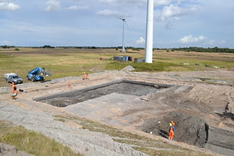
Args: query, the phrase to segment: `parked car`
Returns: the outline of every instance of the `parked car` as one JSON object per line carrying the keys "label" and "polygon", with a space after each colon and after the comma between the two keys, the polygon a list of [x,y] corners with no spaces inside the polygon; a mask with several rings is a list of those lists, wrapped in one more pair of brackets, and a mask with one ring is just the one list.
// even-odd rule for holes
{"label": "parked car", "polygon": [[23,83],[23,82],[22,78],[17,75],[18,74],[12,73],[6,73],[8,74],[4,74],[4,79],[5,77],[6,82],[10,83],[14,82],[15,84],[19,84]]}

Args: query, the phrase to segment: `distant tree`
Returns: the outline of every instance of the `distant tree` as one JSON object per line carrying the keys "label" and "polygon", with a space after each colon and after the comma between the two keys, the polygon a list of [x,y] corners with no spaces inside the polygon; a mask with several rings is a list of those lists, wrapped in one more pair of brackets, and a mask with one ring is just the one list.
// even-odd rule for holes
{"label": "distant tree", "polygon": [[222,53],[234,53],[234,49],[224,48],[219,48],[217,47],[211,48],[195,47],[185,47],[183,48],[177,48],[174,50],[180,51],[184,51],[191,52],[189,51],[202,52],[207,52]]}
{"label": "distant tree", "polygon": [[5,46],[0,46],[5,49],[7,48],[10,48],[10,46],[4,45]]}
{"label": "distant tree", "polygon": [[52,47],[49,45],[45,45],[41,48],[54,48],[56,47]]}

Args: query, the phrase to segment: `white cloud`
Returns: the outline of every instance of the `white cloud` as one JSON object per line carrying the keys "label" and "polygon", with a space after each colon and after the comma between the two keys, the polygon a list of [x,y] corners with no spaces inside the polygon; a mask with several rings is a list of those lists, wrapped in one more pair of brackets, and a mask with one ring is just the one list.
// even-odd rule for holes
{"label": "white cloud", "polygon": [[127,3],[144,3],[147,1],[145,0],[99,0],[99,2],[108,3],[116,3],[114,2],[119,3],[124,3],[122,2]]}
{"label": "white cloud", "polygon": [[7,2],[0,2],[0,10],[5,10],[12,11],[16,10],[20,8],[20,6],[13,3]]}
{"label": "white cloud", "polygon": [[193,35],[187,35],[189,36],[185,36],[179,40],[179,43],[186,44],[198,43],[203,41],[206,40],[206,37],[202,36],[196,37],[191,36]]}
{"label": "white cloud", "polygon": [[158,1],[154,1],[154,4],[155,6],[166,5],[170,4],[173,0],[156,0]]}
{"label": "white cloud", "polygon": [[79,6],[73,5],[67,8],[69,10],[84,10],[88,9],[88,6]]}
{"label": "white cloud", "polygon": [[183,16],[194,13],[197,11],[197,8],[193,6],[194,7],[186,8],[182,8],[176,5],[172,4],[168,6],[164,6],[162,10],[160,11],[156,11],[158,12],[156,13],[160,15],[155,18],[158,20],[163,21],[169,18],[173,17],[178,20],[182,16]]}
{"label": "white cloud", "polygon": [[0,41],[1,45],[8,45],[12,44],[8,41],[2,41],[1,43]]}
{"label": "white cloud", "polygon": [[117,1],[118,0],[99,0],[99,2],[109,3],[113,3]]}
{"label": "white cloud", "polygon": [[105,9],[107,10],[104,10],[96,12],[97,15],[108,16],[123,16],[123,13],[120,12],[115,10],[111,10]]}
{"label": "white cloud", "polygon": [[207,44],[211,45],[215,44],[215,40],[211,40],[207,42],[209,43]]}
{"label": "white cloud", "polygon": [[48,7],[44,10],[49,11],[54,11],[59,9],[60,7],[60,1],[54,0],[50,0],[46,2],[47,6]]}
{"label": "white cloud", "polygon": [[[147,2],[147,0],[99,0],[99,2],[112,4],[117,3],[115,4],[120,3],[124,3],[135,4],[139,3],[137,4],[146,4]],[[180,3],[182,2],[180,1],[184,1],[186,0],[154,0],[154,6],[159,6],[168,5],[174,2],[175,3],[181,4]]]}
{"label": "white cloud", "polygon": [[145,44],[145,39],[142,37],[140,37],[140,39],[136,41],[136,44],[140,45]]}
{"label": "white cloud", "polygon": [[225,44],[226,42],[227,41],[223,40],[218,44]]}

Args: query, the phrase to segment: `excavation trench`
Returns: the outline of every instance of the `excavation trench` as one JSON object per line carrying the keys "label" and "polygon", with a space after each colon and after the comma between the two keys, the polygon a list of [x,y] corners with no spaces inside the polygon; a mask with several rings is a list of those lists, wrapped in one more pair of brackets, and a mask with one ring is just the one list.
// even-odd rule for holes
{"label": "excavation trench", "polygon": [[[161,117],[146,120],[141,126],[138,126],[139,129],[147,133],[151,133],[154,135],[158,135],[168,139],[168,129],[169,123],[172,119],[175,123],[175,134],[173,140],[197,146],[202,148],[206,148],[219,153],[227,155],[233,155],[234,151],[234,136],[233,132],[224,130],[209,126],[209,123],[206,123],[204,119],[200,118],[190,115],[177,112],[169,112],[160,116]],[[154,93],[161,89],[169,88],[173,89],[172,86],[176,87],[175,85],[171,85],[150,83],[135,81],[123,80],[119,80],[99,85],[83,88],[85,89],[74,90],[67,92],[40,97],[33,99],[36,101],[38,101],[59,107],[65,107],[71,105],[80,105],[79,103],[114,93],[129,95],[139,96],[147,95],[151,93]],[[83,108],[84,102],[82,106]]]}
{"label": "excavation trench", "polygon": [[157,84],[144,82],[134,81],[125,80],[121,80],[119,81],[115,81],[103,84],[85,88],[83,89],[75,90],[52,95],[45,96],[33,99],[36,101],[40,101],[54,106],[60,107],[64,107],[86,101],[92,99],[107,95],[112,93],[116,93],[123,94],[139,96],[146,95],[150,93],[154,92],[157,90],[170,87],[170,85],[161,84]]}
{"label": "excavation trench", "polygon": [[197,146],[202,148],[206,148],[219,153],[232,156],[234,152],[234,134],[233,132],[209,126],[210,125],[203,120],[197,117],[188,115],[186,114],[174,112],[170,112],[159,118],[150,119],[146,121],[141,125],[140,129],[145,132],[147,133],[151,133],[154,135],[158,135],[168,139],[169,124],[172,119],[175,123],[175,130],[174,135],[175,133],[173,140],[186,143],[188,144]]}

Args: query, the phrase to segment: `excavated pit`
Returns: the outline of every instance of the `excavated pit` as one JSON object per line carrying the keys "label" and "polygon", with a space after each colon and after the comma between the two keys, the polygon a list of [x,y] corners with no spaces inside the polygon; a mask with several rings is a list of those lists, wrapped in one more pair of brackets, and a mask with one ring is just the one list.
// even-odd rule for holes
{"label": "excavated pit", "polygon": [[152,133],[152,134],[161,136],[168,139],[169,124],[172,119],[175,123],[175,130],[174,135],[175,133],[173,140],[186,143],[188,144],[197,146],[202,148],[206,148],[216,152],[219,153],[232,156],[234,152],[234,134],[233,132],[209,126],[210,125],[203,120],[197,117],[175,112],[170,112],[166,114],[165,115],[158,118],[150,119],[146,121],[141,125],[140,129],[145,132],[148,133]]}
{"label": "excavated pit", "polygon": [[39,101],[45,103],[55,106],[60,107],[66,107],[66,106],[75,104],[92,99],[107,95],[112,93],[116,93],[123,94],[139,96],[146,95],[160,89],[170,87],[170,85],[162,84],[158,84],[150,83],[135,81],[123,80],[119,80],[121,81],[115,81],[103,84],[85,88],[83,89],[75,90],[52,95],[45,96],[34,99],[35,101]]}
{"label": "excavated pit", "polygon": [[[169,112],[164,114],[157,118],[152,118],[146,121],[140,126],[138,126],[139,129],[147,133],[151,133],[154,135],[158,135],[168,139],[168,129],[169,123],[172,119],[175,123],[175,134],[173,140],[197,146],[202,148],[206,148],[221,154],[229,155],[233,155],[234,151],[234,136],[233,132],[209,126],[204,119],[194,116],[177,112]],[[54,106],[61,107],[65,107],[71,105],[78,104],[85,101],[96,98],[101,97],[113,93],[123,94],[128,95],[141,96],[156,92],[161,89],[177,87],[175,85],[171,85],[150,83],[135,81],[124,80],[120,80],[98,85],[84,88],[84,89],[75,90],[36,98],[34,100],[49,104]]]}

